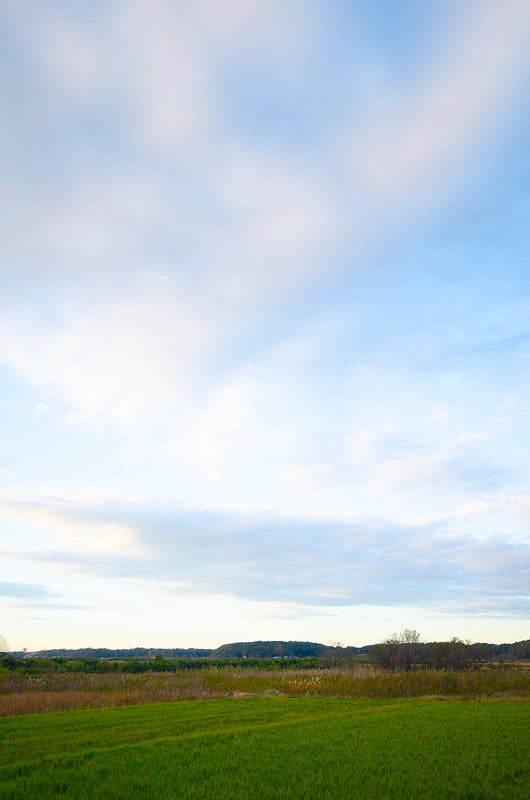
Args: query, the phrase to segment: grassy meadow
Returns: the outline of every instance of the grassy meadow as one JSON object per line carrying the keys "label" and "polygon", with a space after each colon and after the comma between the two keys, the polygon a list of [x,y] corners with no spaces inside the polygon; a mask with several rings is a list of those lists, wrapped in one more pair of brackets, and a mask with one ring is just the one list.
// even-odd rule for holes
{"label": "grassy meadow", "polygon": [[304,697],[255,696],[238,698],[77,711],[0,719],[0,798],[12,800],[92,799],[144,798],[285,800],[355,798],[385,799],[438,798],[526,799],[530,780],[530,703],[518,700],[469,701],[422,699],[372,700]]}

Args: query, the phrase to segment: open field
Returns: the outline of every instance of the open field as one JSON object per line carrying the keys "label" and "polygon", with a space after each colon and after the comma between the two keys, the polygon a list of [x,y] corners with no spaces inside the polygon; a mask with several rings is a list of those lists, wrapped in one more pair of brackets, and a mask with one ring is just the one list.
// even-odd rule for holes
{"label": "open field", "polygon": [[428,696],[530,698],[530,669],[510,666],[458,672],[424,671],[392,673],[369,667],[297,670],[287,669],[265,670],[236,668],[214,669],[187,669],[172,673],[47,674],[36,676],[9,674],[0,682],[0,716],[84,708],[168,702],[179,700],[220,698],[242,693],[359,698],[391,698]]}
{"label": "open field", "polygon": [[530,778],[530,702],[521,701],[474,701],[411,699],[391,700],[355,700],[331,698],[287,698],[275,696],[174,703],[7,718],[0,721],[0,799],[5,800],[50,800],[54,798],[147,798],[289,800],[331,799],[472,798],[486,800],[527,798]]}

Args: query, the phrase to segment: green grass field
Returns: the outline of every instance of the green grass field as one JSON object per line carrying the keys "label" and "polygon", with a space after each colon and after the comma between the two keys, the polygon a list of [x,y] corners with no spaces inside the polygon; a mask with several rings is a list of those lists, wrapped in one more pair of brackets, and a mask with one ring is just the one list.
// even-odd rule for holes
{"label": "green grass field", "polygon": [[410,699],[388,700],[358,700],[331,698],[248,697],[237,700],[228,699],[77,711],[0,719],[0,799],[103,798],[219,799],[272,800],[311,798],[398,800],[402,798],[492,798],[527,799],[530,782],[530,703],[526,701],[473,701]]}

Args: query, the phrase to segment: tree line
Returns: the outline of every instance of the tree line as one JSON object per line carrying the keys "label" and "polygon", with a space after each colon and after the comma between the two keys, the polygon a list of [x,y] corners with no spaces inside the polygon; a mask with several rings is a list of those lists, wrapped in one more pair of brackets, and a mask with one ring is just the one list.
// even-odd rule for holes
{"label": "tree line", "polygon": [[268,669],[304,669],[342,667],[362,663],[370,663],[390,671],[406,671],[426,669],[459,671],[490,662],[503,661],[507,662],[530,659],[530,640],[498,645],[485,643],[473,644],[456,638],[443,642],[421,642],[419,633],[407,629],[378,644],[361,647],[345,647],[337,643],[327,646],[320,643],[264,641],[233,643],[213,650],[199,649],[159,649],[137,648],[114,650],[89,648],[74,650],[50,650],[32,654],[14,653],[0,654],[0,670],[30,675],[50,673],[161,672],[175,672],[180,670],[237,667]]}
{"label": "tree line", "polygon": [[370,653],[370,658],[373,663],[385,669],[393,671],[409,671],[421,668],[440,670],[461,671],[492,660],[496,657],[487,643],[470,643],[455,637],[448,641],[425,643],[421,642],[419,633],[415,630],[407,629],[400,634],[392,636],[380,644],[372,646]]}

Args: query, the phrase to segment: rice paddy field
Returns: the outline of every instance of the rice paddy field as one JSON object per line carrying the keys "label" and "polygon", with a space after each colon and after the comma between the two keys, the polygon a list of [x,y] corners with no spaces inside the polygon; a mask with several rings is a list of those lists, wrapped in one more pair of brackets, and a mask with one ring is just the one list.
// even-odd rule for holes
{"label": "rice paddy field", "polygon": [[282,800],[362,798],[397,800],[401,798],[461,798],[526,800],[530,783],[530,702],[524,700],[390,699],[382,700],[315,697],[285,697],[272,695],[156,704],[7,717],[0,720],[0,799],[49,800],[57,798],[167,798],[217,800]]}

